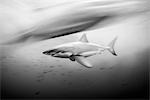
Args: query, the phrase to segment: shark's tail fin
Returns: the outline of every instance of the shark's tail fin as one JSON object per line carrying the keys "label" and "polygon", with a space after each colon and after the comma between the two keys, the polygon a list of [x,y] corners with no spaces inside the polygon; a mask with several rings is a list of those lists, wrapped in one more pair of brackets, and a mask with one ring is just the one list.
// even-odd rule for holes
{"label": "shark's tail fin", "polygon": [[113,54],[113,55],[117,56],[117,55],[114,49],[114,46],[117,39],[117,37],[115,37],[108,45],[108,46],[107,50]]}

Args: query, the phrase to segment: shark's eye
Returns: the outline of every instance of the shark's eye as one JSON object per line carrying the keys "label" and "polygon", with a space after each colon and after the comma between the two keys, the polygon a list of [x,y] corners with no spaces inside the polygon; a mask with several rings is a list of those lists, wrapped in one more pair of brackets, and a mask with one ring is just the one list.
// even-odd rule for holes
{"label": "shark's eye", "polygon": [[51,49],[53,50],[49,50],[49,53],[57,53],[59,51],[56,49]]}

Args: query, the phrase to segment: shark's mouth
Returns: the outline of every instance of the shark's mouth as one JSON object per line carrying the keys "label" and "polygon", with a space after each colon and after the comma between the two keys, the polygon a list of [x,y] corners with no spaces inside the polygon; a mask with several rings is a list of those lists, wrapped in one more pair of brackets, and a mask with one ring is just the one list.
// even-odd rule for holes
{"label": "shark's mouth", "polygon": [[42,53],[46,55],[54,55],[59,52],[57,49],[51,49],[53,50],[49,50],[42,52]]}

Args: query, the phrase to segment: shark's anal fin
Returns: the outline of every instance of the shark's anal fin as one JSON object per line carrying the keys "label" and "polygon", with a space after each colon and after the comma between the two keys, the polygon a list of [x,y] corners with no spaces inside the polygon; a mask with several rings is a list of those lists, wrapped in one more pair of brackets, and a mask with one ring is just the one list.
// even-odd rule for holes
{"label": "shark's anal fin", "polygon": [[74,56],[75,60],[76,61],[87,68],[92,68],[92,66],[84,57],[80,56]]}

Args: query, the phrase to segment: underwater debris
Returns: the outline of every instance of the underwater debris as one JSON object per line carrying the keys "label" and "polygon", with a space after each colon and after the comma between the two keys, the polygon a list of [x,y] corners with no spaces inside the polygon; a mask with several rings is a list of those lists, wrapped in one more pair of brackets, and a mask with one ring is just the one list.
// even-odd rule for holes
{"label": "underwater debris", "polygon": [[100,70],[104,70],[106,68],[102,67],[101,66]]}
{"label": "underwater debris", "polygon": [[112,67],[109,67],[109,69],[113,69],[114,66],[110,66]]}
{"label": "underwater debris", "polygon": [[44,74],[48,73],[53,71],[54,70],[50,70],[46,71],[43,71]]}
{"label": "underwater debris", "polygon": [[45,74],[41,74],[36,77],[39,78],[35,81],[39,82],[42,82],[43,81],[45,76],[43,75]]}
{"label": "underwater debris", "polygon": [[73,83],[72,82],[68,82],[68,85],[72,85]]}
{"label": "underwater debris", "polygon": [[65,73],[61,73],[62,76],[65,76]]}
{"label": "underwater debris", "polygon": [[42,79],[38,79],[35,81],[40,82],[41,82],[45,79],[43,78]]}
{"label": "underwater debris", "polygon": [[36,94],[34,95],[39,95],[40,93],[40,91],[38,91],[34,93]]}
{"label": "underwater debris", "polygon": [[50,68],[54,68],[56,66],[49,66]]}
{"label": "underwater debris", "polygon": [[42,82],[44,80],[45,74],[46,74],[53,71],[54,70],[46,70],[44,71],[37,76],[38,79],[35,81],[39,82]]}
{"label": "underwater debris", "polygon": [[73,73],[73,71],[68,71],[68,75],[69,74]]}
{"label": "underwater debris", "polygon": [[44,74],[41,74],[36,77],[38,78],[43,78],[44,76]]}
{"label": "underwater debris", "polygon": [[65,82],[68,80],[63,80]]}

